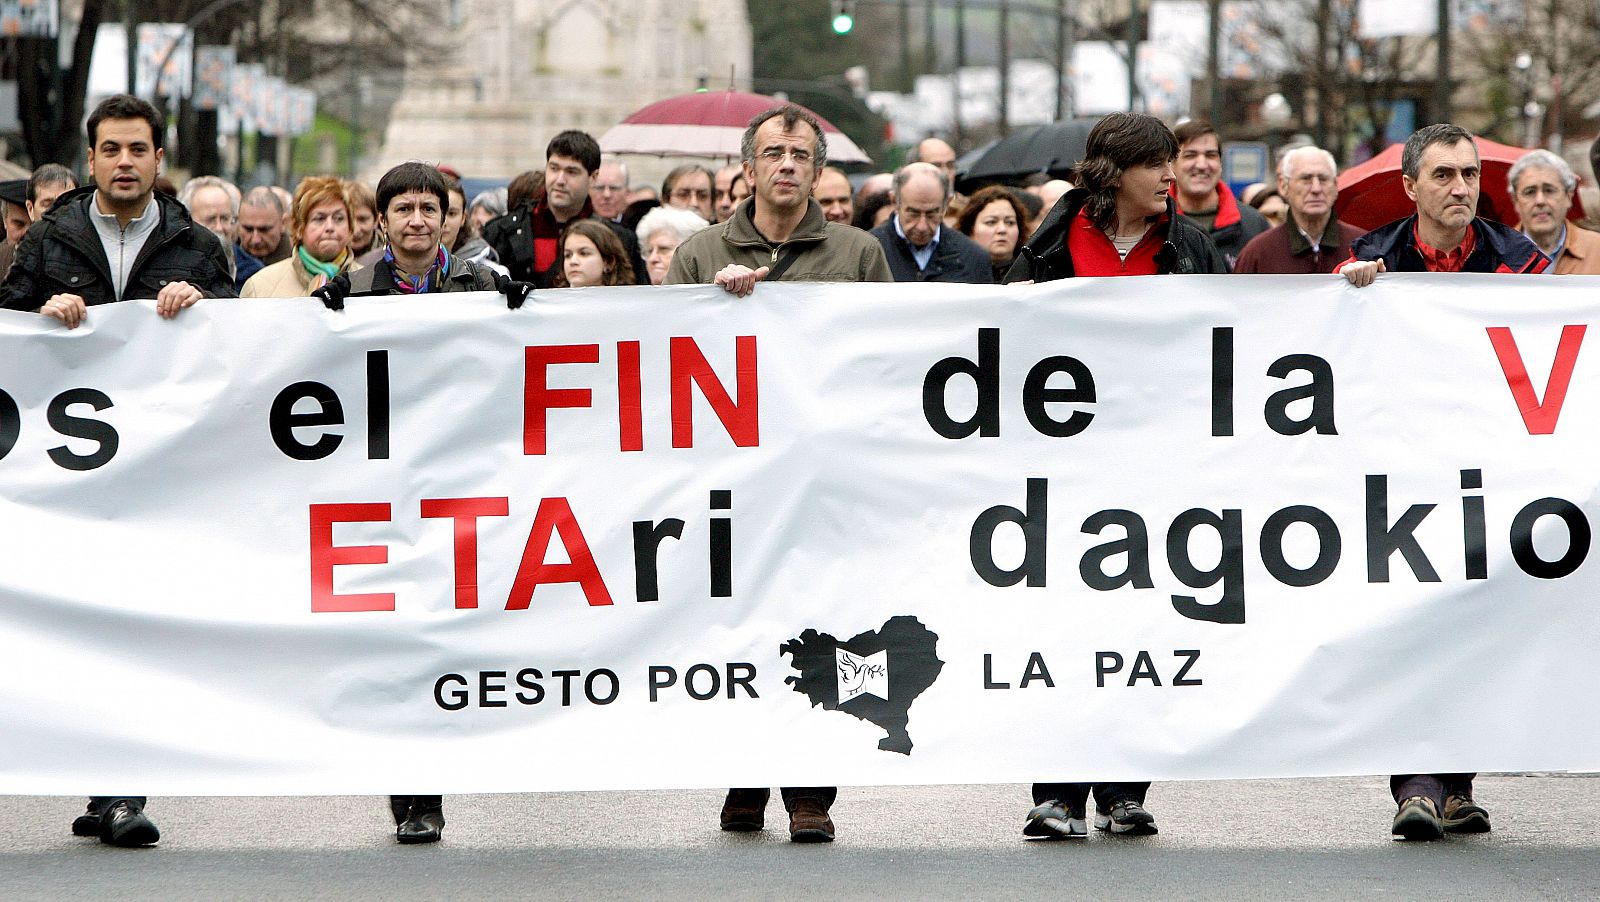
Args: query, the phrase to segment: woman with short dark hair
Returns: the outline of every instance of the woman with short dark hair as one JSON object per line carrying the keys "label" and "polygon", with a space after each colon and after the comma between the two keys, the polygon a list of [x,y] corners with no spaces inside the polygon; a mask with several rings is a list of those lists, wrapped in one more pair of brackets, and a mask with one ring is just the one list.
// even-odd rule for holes
{"label": "woman with short dark hair", "polygon": [[1085,155],[1072,180],[1078,187],[1062,196],[1024,248],[1006,278],[1006,282],[1041,281],[1078,276],[1152,275],[1174,273],[1228,273],[1227,263],[1203,230],[1177,212],[1171,197],[1178,144],[1171,130],[1156,117],[1135,113],[1113,113],[1097,123],[1088,136]]}
{"label": "woman with short dark hair", "polygon": [[[1007,274],[1005,282],[1043,281],[1080,276],[1116,276],[1229,272],[1224,259],[1204,230],[1177,213],[1171,195],[1178,144],[1172,132],[1156,117],[1135,113],[1113,113],[1097,123],[1088,136],[1085,156],[1072,179],[1079,186],[1061,197]],[[1044,838],[1081,837],[1087,834],[1086,802],[1092,788],[1096,803],[1095,827],[1117,835],[1146,835],[1158,832],[1152,815],[1143,807],[1149,782],[1069,783],[1034,783],[1034,806],[1028,813],[1023,831],[1026,836]]]}

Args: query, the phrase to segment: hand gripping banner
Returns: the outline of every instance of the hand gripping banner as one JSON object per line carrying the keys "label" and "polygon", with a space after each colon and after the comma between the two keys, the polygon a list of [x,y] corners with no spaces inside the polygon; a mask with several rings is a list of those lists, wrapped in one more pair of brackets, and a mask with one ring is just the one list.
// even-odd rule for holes
{"label": "hand gripping banner", "polygon": [[11,793],[304,794],[1269,777],[1444,771],[1600,768],[1600,564],[1590,555],[1600,495],[1600,357],[1584,343],[1600,292],[1592,278],[1389,276],[1360,291],[1333,277],[1176,277],[1071,281],[1031,287],[769,284],[742,300],[713,288],[549,290],[511,312],[495,294],[354,300],[339,314],[306,299],[206,302],[166,322],[145,301],[99,307],[73,332],[35,314],[0,314],[0,723],[0,791]]}

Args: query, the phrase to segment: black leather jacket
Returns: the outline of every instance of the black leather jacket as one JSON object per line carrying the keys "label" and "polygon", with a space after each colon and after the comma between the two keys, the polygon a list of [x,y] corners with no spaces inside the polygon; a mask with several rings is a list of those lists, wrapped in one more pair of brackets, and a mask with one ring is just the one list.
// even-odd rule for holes
{"label": "black leather jacket", "polygon": [[91,306],[127,299],[154,299],[169,282],[187,282],[208,297],[236,297],[227,251],[210,231],[195,224],[182,204],[157,192],[154,196],[161,216],[136,258],[121,299],[116,297],[112,271],[89,211],[94,201],[94,185],[87,185],[61,196],[43,219],[31,225],[17,250],[13,264],[0,289],[0,307],[34,312],[55,294],[76,294]]}
{"label": "black leather jacket", "polygon": [[[1074,277],[1075,270],[1068,245],[1069,230],[1072,222],[1089,195],[1087,189],[1071,190],[1057,202],[1030,240],[1019,252],[1017,258],[1005,278],[1007,283],[1028,280],[1039,282]],[[1228,264],[1213,242],[1200,227],[1180,215],[1169,196],[1166,229],[1163,245],[1156,258],[1159,274],[1228,274]]]}

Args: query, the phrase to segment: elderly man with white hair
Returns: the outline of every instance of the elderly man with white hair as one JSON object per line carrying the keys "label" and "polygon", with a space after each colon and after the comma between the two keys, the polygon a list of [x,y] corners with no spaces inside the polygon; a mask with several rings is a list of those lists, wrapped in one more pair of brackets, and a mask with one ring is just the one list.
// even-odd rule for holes
{"label": "elderly man with white hair", "polygon": [[1334,209],[1337,192],[1337,169],[1333,155],[1316,146],[1301,146],[1285,153],[1280,162],[1277,182],[1279,194],[1285,199],[1289,209],[1284,223],[1256,236],[1241,251],[1233,271],[1239,273],[1292,274],[1327,274],[1349,257],[1351,242],[1365,234],[1364,230],[1338,221]]}
{"label": "elderly man with white hair", "polygon": [[636,231],[652,285],[662,285],[677,247],[690,236],[708,227],[709,223],[692,209],[667,206],[652,208],[639,222]]}
{"label": "elderly man with white hair", "polygon": [[1577,177],[1567,162],[1549,150],[1535,149],[1518,159],[1508,173],[1508,188],[1520,220],[1522,230],[1555,264],[1544,272],[1557,275],[1576,274],[1600,274],[1600,233],[1587,230],[1567,221],[1577,183]]}

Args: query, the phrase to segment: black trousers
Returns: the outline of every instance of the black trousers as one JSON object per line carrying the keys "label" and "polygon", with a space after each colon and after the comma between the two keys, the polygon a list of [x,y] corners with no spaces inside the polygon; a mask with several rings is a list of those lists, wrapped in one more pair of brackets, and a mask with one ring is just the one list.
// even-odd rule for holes
{"label": "black trousers", "polygon": [[142,809],[146,805],[147,797],[127,797],[89,797],[89,813],[100,814],[117,802],[124,801]]}
{"label": "black trousers", "polygon": [[[802,799],[812,799],[820,802],[825,809],[830,808],[837,796],[837,787],[783,787],[780,792],[787,810],[792,811],[795,803]],[[729,796],[749,803],[753,806],[764,806],[770,798],[770,788],[734,788],[729,790]]]}
{"label": "black trousers", "polygon": [[1391,776],[1391,791],[1397,803],[1411,797],[1418,796],[1433,799],[1437,810],[1442,816],[1446,795],[1464,795],[1470,797],[1475,773],[1454,773],[1450,774],[1408,774]]}
{"label": "black trousers", "polygon": [[1089,793],[1093,791],[1098,808],[1106,810],[1119,801],[1130,800],[1143,805],[1150,782],[1092,783],[1034,783],[1033,788],[1033,797],[1035,805],[1052,800],[1063,802],[1071,811],[1084,810]]}

